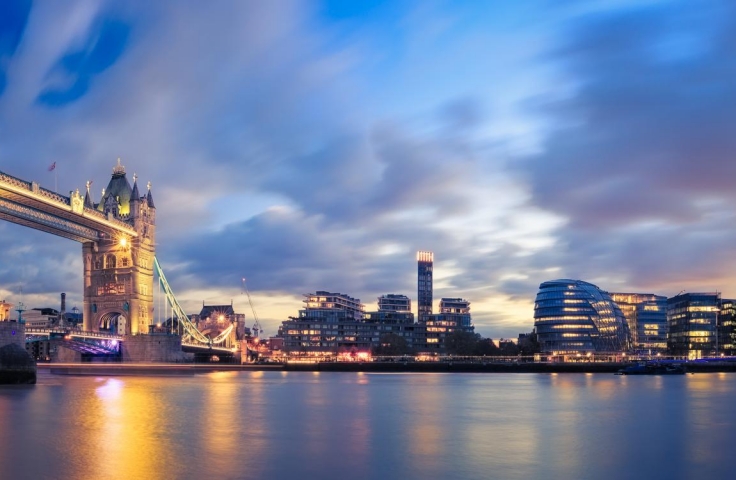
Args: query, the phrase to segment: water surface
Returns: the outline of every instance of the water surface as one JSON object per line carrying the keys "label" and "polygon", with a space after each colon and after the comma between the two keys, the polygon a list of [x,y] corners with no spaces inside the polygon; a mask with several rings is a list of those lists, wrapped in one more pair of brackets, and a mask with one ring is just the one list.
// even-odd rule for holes
{"label": "water surface", "polygon": [[525,479],[734,478],[732,454],[736,444],[736,374],[623,377],[610,374],[379,374],[288,372],[231,372],[182,377],[73,377],[42,374],[34,387],[0,387],[0,478],[73,479],[228,479],[251,478],[286,479]]}

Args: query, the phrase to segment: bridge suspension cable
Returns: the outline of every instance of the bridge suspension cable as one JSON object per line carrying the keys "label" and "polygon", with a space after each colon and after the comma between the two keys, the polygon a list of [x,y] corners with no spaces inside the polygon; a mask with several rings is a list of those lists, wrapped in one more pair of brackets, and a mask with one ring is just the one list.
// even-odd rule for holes
{"label": "bridge suspension cable", "polygon": [[230,335],[234,327],[233,323],[226,329],[213,339],[208,337],[198,330],[186,314],[176,298],[156,257],[154,257],[154,268],[159,280],[159,284],[164,293],[168,303],[172,310],[172,320],[175,316],[178,324],[182,326],[186,335],[193,341],[207,345],[218,345],[224,342]]}

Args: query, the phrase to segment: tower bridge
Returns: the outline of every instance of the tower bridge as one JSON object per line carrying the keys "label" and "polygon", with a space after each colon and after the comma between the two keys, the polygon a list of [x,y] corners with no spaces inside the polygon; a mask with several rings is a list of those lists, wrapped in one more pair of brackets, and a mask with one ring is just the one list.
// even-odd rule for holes
{"label": "tower bridge", "polygon": [[[158,276],[159,282],[176,321],[182,328],[182,344],[185,351],[202,353],[217,350],[220,354],[233,351],[226,344],[236,344],[234,324],[214,339],[201,333],[190,321],[176,299],[156,259],[156,209],[149,181],[145,195],[141,195],[135,173],[132,186],[127,177],[125,168],[118,159],[111,178],[98,203],[94,203],[90,189],[91,182],[87,182],[84,195],[77,190],[65,196],[41,187],[38,183],[26,181],[0,171],[0,219],[52,234],[81,243],[83,260],[83,331],[89,334],[85,337],[77,332],[67,337],[90,344],[90,338],[96,335],[108,336],[105,341],[116,342],[153,332],[154,292],[154,275]],[[111,342],[102,347],[109,348]],[[98,336],[97,345],[102,341]]]}

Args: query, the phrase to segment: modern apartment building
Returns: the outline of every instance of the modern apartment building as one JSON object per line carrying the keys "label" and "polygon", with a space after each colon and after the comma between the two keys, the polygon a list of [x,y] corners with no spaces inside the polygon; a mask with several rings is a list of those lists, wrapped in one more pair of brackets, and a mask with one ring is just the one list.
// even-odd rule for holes
{"label": "modern apartment building", "polygon": [[372,344],[374,336],[364,321],[364,307],[359,300],[346,294],[323,291],[305,295],[305,308],[299,311],[298,317],[292,317],[282,323],[277,336],[284,339],[283,350],[288,353],[306,355],[337,353],[342,349],[369,350]]}
{"label": "modern apartment building", "polygon": [[426,251],[417,251],[418,273],[418,322],[426,322],[428,316],[432,314],[433,290],[433,253]]}
{"label": "modern apartment building", "polygon": [[403,295],[388,294],[379,298],[377,311],[365,313],[359,300],[343,294],[319,291],[315,294],[306,295],[306,308],[300,311],[298,317],[292,317],[280,326],[278,337],[283,339],[283,350],[293,356],[302,356],[336,354],[353,351],[368,351],[380,345],[381,339],[389,333],[403,338],[408,348],[418,352],[444,352],[444,338],[453,332],[458,330],[474,332],[470,314],[470,302],[459,298],[443,298],[440,303],[440,313],[428,315],[425,322],[415,323],[409,299]]}
{"label": "modern apartment building", "polygon": [[406,312],[411,312],[411,301],[406,295],[390,294],[386,294],[378,298],[378,310],[381,311]]}
{"label": "modern apartment building", "polygon": [[447,336],[456,331],[462,331],[474,333],[470,311],[470,302],[461,298],[442,298],[440,302],[440,312],[436,314],[431,314],[427,316],[425,322],[420,322],[415,329],[414,336],[414,345],[417,350],[421,352],[444,352],[445,348],[445,340]]}

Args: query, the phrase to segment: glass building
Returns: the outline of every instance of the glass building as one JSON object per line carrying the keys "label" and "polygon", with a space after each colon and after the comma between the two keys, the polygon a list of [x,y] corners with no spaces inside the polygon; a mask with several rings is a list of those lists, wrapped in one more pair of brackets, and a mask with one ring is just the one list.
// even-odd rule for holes
{"label": "glass building", "polygon": [[728,299],[722,299],[718,320],[718,351],[723,354],[729,356],[736,355],[736,300]]}
{"label": "glass building", "polygon": [[627,321],[631,335],[632,349],[641,353],[653,353],[665,351],[667,347],[667,297],[652,294],[634,293],[610,293],[611,297],[621,309]]}
{"label": "glass building", "polygon": [[684,293],[668,299],[667,304],[667,318],[669,330],[668,339],[668,348],[674,355],[686,355],[690,358],[701,358],[715,353],[717,349],[717,337],[716,333],[721,300],[720,293]]}
{"label": "glass building", "polygon": [[608,293],[604,292],[594,285],[580,280],[560,279],[542,283],[536,297],[534,314],[535,328],[542,351],[557,354],[569,354],[593,352],[620,352],[628,350],[630,345],[630,335],[628,325],[621,310]]}

